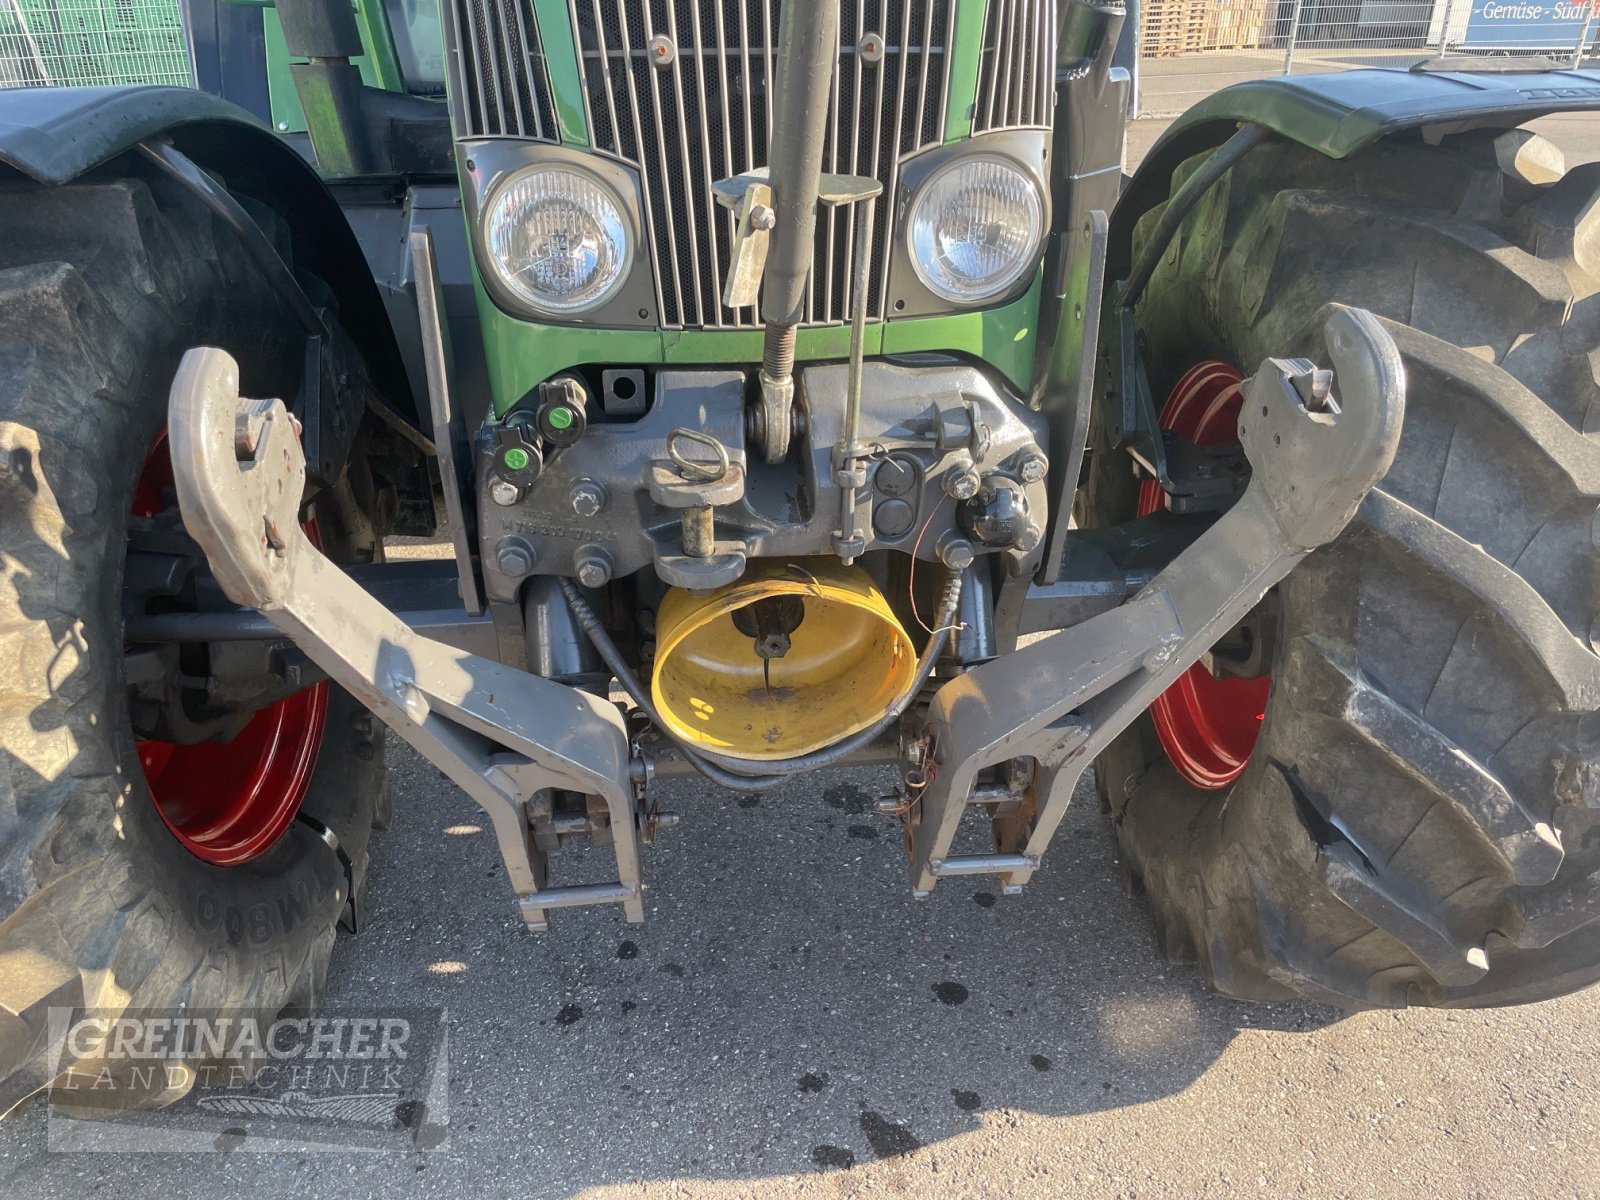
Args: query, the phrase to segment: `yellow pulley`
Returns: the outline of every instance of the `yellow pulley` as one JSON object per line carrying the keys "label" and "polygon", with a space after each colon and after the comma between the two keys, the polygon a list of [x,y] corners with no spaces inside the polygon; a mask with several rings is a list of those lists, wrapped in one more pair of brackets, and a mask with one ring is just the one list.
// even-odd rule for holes
{"label": "yellow pulley", "polygon": [[673,733],[690,744],[731,757],[756,761],[781,760],[825,747],[876,722],[911,686],[916,666],[914,646],[871,576],[858,566],[847,567],[830,558],[753,564],[741,580],[700,596],[670,588],[657,615],[657,652],[651,692],[660,716]]}

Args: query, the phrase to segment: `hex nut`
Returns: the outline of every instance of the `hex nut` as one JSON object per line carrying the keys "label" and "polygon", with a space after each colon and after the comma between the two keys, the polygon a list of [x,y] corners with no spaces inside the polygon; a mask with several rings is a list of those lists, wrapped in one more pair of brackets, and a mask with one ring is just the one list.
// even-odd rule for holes
{"label": "hex nut", "polygon": [[506,540],[497,548],[496,565],[500,572],[509,577],[518,578],[528,574],[534,564],[535,555],[532,548],[519,540],[514,541]]}
{"label": "hex nut", "polygon": [[944,478],[944,489],[948,495],[957,500],[966,500],[975,495],[980,488],[980,478],[976,471],[970,467],[949,472]]}
{"label": "hex nut", "polygon": [[1016,549],[1024,553],[1030,552],[1038,546],[1042,538],[1042,531],[1037,523],[1032,523],[1027,526],[1017,538],[1014,544]]}
{"label": "hex nut", "polygon": [[521,490],[516,485],[505,480],[496,480],[490,483],[489,492],[494,503],[501,506],[510,506],[515,504],[521,499]]}
{"label": "hex nut", "polygon": [[586,518],[598,515],[605,508],[607,493],[602,484],[590,479],[580,479],[574,485],[570,496],[572,509],[576,515]]}
{"label": "hex nut", "polygon": [[973,547],[967,540],[960,538],[951,538],[940,544],[938,551],[940,560],[950,570],[962,570],[971,565],[975,557]]}
{"label": "hex nut", "polygon": [[1048,461],[1043,456],[1036,453],[1031,453],[1021,461],[1019,469],[1020,478],[1026,483],[1035,483],[1044,479],[1048,470]]}
{"label": "hex nut", "polygon": [[580,548],[575,555],[574,563],[579,581],[586,588],[597,588],[605,585],[610,580],[612,572],[612,563],[609,555],[601,546],[587,545]]}

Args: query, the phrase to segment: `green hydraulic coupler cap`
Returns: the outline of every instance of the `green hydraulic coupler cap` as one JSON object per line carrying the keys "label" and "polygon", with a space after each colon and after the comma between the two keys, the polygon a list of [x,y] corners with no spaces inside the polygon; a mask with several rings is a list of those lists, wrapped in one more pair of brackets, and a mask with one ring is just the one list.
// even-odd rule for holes
{"label": "green hydraulic coupler cap", "polygon": [[585,433],[587,422],[586,408],[587,394],[580,381],[570,377],[561,377],[540,386],[540,402],[536,415],[536,425],[547,446],[558,448],[575,444]]}

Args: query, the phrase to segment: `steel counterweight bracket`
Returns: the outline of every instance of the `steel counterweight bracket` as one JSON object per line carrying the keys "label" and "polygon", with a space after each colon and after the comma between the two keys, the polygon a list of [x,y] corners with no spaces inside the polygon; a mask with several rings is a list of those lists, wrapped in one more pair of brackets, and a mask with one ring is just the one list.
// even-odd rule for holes
{"label": "steel counterweight bracket", "polygon": [[[1393,462],[1404,411],[1404,369],[1393,341],[1370,312],[1336,307],[1324,329],[1337,390],[1305,360],[1267,359],[1249,382],[1239,422],[1240,439],[1253,471],[1239,500],[1127,604],[965,672],[941,687],[932,700],[924,729],[936,763],[912,816],[908,840],[912,890],[925,895],[941,876],[994,873],[1007,893],[1021,890],[1037,868],[1085,769],[1113,738],[1250,611],[1306,554],[1336,537]],[[953,856],[950,848],[980,769],[1020,756],[1037,762],[1037,816],[1021,853]]]}
{"label": "steel counterweight bracket", "polygon": [[[185,353],[170,393],[168,430],[176,488],[185,526],[205,552],[218,581],[231,601],[255,608],[327,673],[480,804],[493,827],[522,916],[531,929],[547,929],[547,909],[595,903],[620,903],[630,924],[644,920],[630,744],[621,713],[604,699],[421,637],[326,558],[300,528],[299,509],[305,482],[305,462],[295,421],[280,401],[240,399],[237,363],[221,349],[197,348]],[[537,886],[526,809],[529,798],[542,789],[565,789],[603,798],[610,815],[618,877],[615,883],[541,889]]]}

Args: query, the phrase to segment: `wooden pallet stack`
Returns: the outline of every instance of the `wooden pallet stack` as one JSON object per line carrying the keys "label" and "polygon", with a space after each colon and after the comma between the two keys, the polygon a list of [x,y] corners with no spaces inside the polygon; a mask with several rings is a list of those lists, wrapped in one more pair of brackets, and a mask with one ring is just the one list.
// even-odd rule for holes
{"label": "wooden pallet stack", "polygon": [[1146,0],[1142,10],[1141,50],[1143,57],[1172,57],[1187,53],[1252,49],[1261,46],[1266,38],[1268,0]]}

